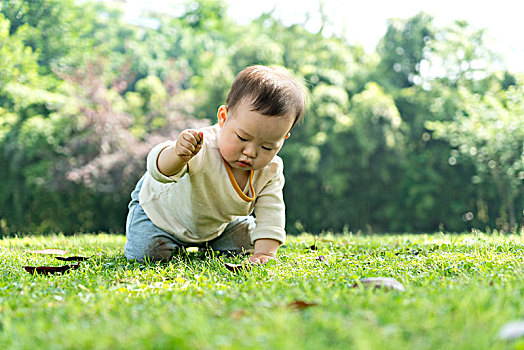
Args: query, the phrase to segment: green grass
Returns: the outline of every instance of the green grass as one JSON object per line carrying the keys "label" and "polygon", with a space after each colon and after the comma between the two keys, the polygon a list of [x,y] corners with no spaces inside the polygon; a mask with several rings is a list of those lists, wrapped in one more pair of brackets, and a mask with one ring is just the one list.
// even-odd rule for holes
{"label": "green grass", "polygon": [[[124,237],[111,235],[41,236],[0,239],[0,348],[5,349],[156,349],[177,348],[200,349],[327,349],[524,349],[524,336],[512,341],[499,339],[498,334],[503,324],[524,318],[524,237],[520,235],[488,235],[478,233],[463,235],[407,235],[373,236],[350,235],[314,237],[310,235],[291,237],[279,253],[280,262],[235,274],[224,268],[223,262],[240,263],[240,258],[214,257],[193,252],[168,264],[143,264],[127,262],[123,255]],[[79,269],[60,275],[47,276],[27,274],[22,265],[67,265],[51,256],[28,254],[29,249],[58,248],[70,250],[69,255],[96,256],[80,265]],[[377,276],[393,277],[405,285],[405,292],[352,288],[357,278]],[[298,300],[317,304],[308,308],[297,309],[287,305]],[[319,250],[308,249],[314,242]],[[321,255],[327,257],[325,261],[315,259]]]}

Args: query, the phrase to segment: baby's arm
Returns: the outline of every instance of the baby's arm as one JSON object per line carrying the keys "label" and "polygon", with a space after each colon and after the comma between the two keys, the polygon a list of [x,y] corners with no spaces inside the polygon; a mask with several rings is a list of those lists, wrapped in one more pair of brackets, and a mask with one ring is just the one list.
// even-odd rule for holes
{"label": "baby's arm", "polygon": [[270,260],[275,258],[278,249],[281,243],[277,240],[271,239],[259,239],[255,241],[254,248],[254,255],[250,256],[248,260],[253,263],[257,264],[261,263],[262,264],[266,264]]}
{"label": "baby's arm", "polygon": [[275,258],[279,247],[284,243],[286,238],[285,225],[285,206],[283,198],[283,188],[285,180],[283,173],[283,165],[281,159],[276,157],[271,165],[273,168],[274,174],[264,187],[259,192],[255,203],[256,225],[255,229],[251,234],[251,238],[254,244],[254,253],[248,260],[253,263],[260,263],[265,264],[270,260]]}
{"label": "baby's arm", "polygon": [[163,149],[158,156],[157,163],[158,168],[161,173],[167,176],[171,176],[179,172],[184,166],[192,158],[201,150],[203,143],[203,133],[195,130],[187,129],[182,132],[177,139],[175,145]]}

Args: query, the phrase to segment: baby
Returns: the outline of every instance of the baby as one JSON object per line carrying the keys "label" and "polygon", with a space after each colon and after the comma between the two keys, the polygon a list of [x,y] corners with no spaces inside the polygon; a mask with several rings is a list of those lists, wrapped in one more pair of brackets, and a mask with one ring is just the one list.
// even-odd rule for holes
{"label": "baby", "polygon": [[125,254],[128,259],[158,261],[169,261],[181,248],[194,246],[232,253],[253,252],[248,260],[253,263],[264,264],[275,257],[279,246],[285,242],[285,208],[283,197],[284,176],[282,159],[276,155],[294,126],[303,120],[305,111],[305,88],[283,69],[263,66],[251,66],[240,72],[235,79],[226,100],[226,105],[220,106],[217,113],[218,124],[197,130],[184,130],[175,141],[168,141],[155,146],[147,156],[147,172],[140,180],[132,193],[126,225],[126,235]]}

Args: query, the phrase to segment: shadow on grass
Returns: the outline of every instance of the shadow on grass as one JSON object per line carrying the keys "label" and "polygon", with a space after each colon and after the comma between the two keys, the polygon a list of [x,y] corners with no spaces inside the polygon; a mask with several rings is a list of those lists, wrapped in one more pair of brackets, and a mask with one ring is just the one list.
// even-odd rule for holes
{"label": "shadow on grass", "polygon": [[201,267],[207,264],[211,264],[215,263],[221,265],[225,262],[242,262],[251,254],[247,252],[238,253],[227,251],[218,251],[207,248],[194,249],[190,248],[188,249],[184,248],[174,254],[170,261],[152,260],[147,258],[142,261],[138,260],[128,260],[125,256],[120,254],[108,255],[103,255],[94,261],[93,268],[97,261],[104,270],[109,271],[136,270],[134,269],[145,270],[149,269],[156,270],[159,268],[166,268],[174,264],[183,264],[184,267],[195,268]]}

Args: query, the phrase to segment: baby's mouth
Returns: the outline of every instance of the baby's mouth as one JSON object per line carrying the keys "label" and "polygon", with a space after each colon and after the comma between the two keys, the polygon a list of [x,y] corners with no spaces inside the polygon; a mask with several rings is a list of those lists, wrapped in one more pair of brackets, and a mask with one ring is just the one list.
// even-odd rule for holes
{"label": "baby's mouth", "polygon": [[247,162],[243,161],[237,161],[237,164],[241,167],[245,167],[243,168],[250,167],[251,165],[251,164]]}

